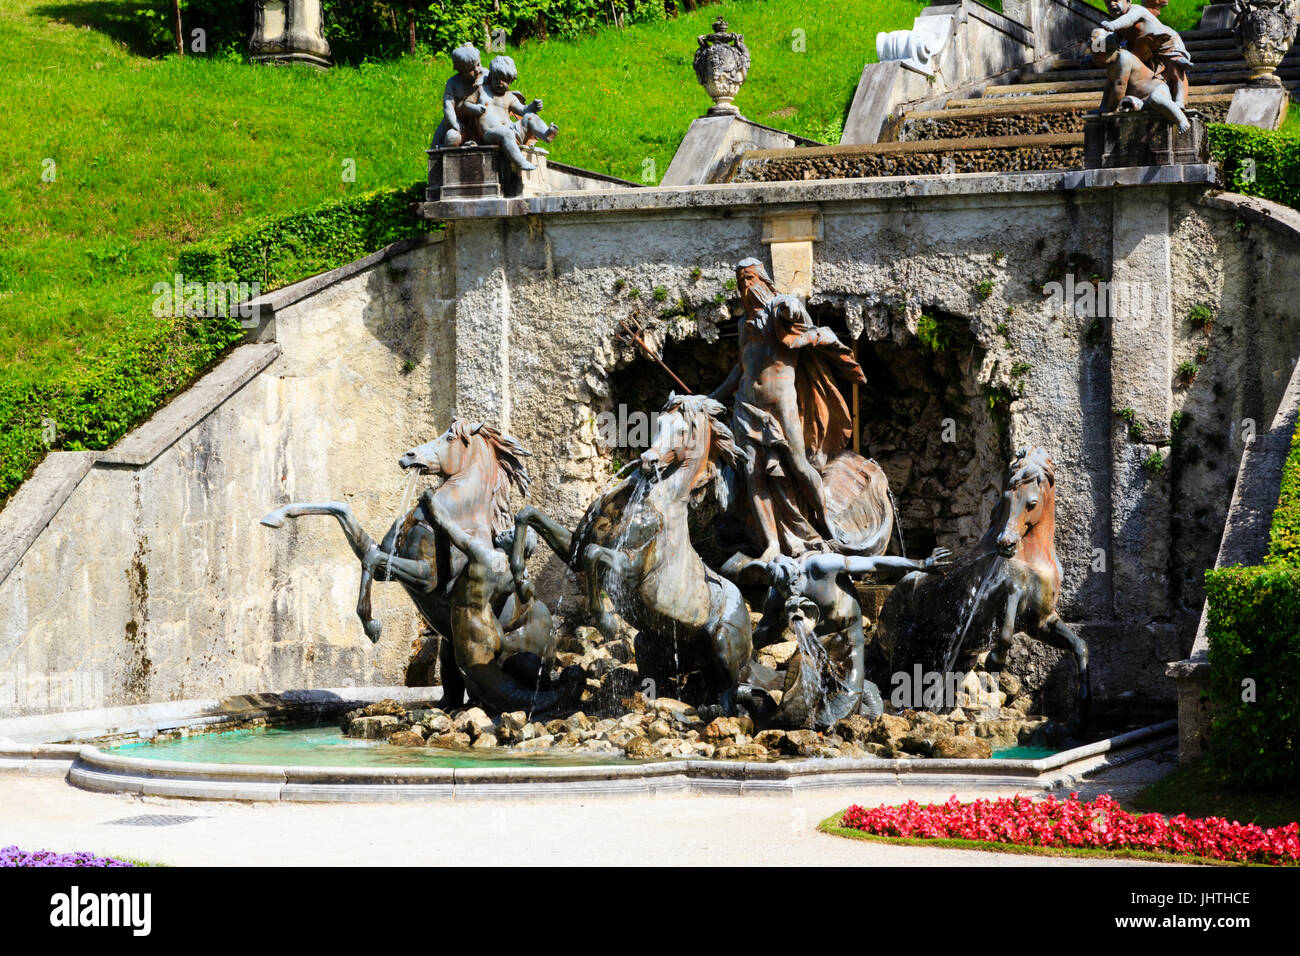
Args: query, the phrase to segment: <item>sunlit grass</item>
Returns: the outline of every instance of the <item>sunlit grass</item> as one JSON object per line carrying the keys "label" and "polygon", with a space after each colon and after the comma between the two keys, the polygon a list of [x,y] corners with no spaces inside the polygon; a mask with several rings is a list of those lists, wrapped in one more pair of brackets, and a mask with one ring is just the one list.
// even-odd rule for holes
{"label": "sunlit grass", "polygon": [[[422,56],[330,70],[274,69],[197,57],[152,60],[131,54],[104,34],[47,19],[40,0],[7,0],[0,14],[0,294],[0,380],[46,381],[93,359],[125,322],[146,319],[154,282],[170,279],[178,249],[250,216],[299,210],[348,193],[413,182],[425,173],[424,150],[437,119],[438,95],[451,67],[443,57]],[[734,0],[663,23],[602,32],[573,42],[532,43],[511,52],[521,69],[520,90],[546,100],[545,115],[562,127],[553,159],[641,181],[644,173],[661,176],[687,127],[709,104],[690,67],[697,37],[720,12],[747,39],[754,65],[737,103],[751,119],[828,142],[837,139],[863,64],[874,59],[875,32],[908,27],[924,4],[918,0],[857,0],[850,23],[842,0]],[[344,181],[344,161],[355,161],[355,182]]]}

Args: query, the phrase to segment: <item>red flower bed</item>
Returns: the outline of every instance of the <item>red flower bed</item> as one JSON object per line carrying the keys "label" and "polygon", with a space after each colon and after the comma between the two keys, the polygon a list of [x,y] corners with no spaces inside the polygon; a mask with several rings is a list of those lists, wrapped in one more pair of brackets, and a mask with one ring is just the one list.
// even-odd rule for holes
{"label": "red flower bed", "polygon": [[881,836],[936,839],[949,838],[1030,846],[1140,851],[1202,857],[1217,860],[1285,865],[1300,862],[1300,827],[1295,823],[1267,830],[1253,824],[1242,824],[1217,817],[1192,819],[1183,814],[1167,819],[1155,812],[1136,816],[1123,810],[1110,796],[1102,795],[1090,802],[1080,801],[1075,793],[1063,801],[1051,796],[1038,801],[1022,796],[961,803],[954,795],[944,804],[921,805],[912,800],[901,806],[866,808],[854,805],[842,814],[841,826]]}

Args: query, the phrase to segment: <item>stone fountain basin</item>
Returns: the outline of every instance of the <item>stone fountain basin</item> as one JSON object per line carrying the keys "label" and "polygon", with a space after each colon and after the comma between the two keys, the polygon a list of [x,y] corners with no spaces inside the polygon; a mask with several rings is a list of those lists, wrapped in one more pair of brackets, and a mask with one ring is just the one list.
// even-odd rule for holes
{"label": "stone fountain basin", "polygon": [[297,723],[337,715],[356,703],[391,698],[414,704],[437,702],[439,688],[370,687],[248,695],[232,698],[169,702],[0,720],[0,771],[60,773],[74,786],[91,791],[196,799],[309,802],[417,802],[449,799],[571,797],[666,794],[790,795],[797,791],[900,785],[1037,790],[1068,786],[1099,770],[1169,748],[1176,743],[1176,721],[1167,721],[1038,759],[787,759],[769,762],[674,760],[567,765],[453,767],[334,767],[168,761],[113,752],[108,746],[158,735]]}

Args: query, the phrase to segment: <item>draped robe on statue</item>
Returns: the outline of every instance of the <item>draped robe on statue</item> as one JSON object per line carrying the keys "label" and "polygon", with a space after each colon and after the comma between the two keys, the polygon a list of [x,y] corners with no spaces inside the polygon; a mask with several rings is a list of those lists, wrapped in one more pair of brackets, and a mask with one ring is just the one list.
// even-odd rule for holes
{"label": "draped robe on statue", "polygon": [[[837,380],[861,384],[866,380],[850,349],[838,340],[831,330],[814,326],[800,301],[797,308],[772,308],[775,291],[764,278],[752,278],[742,295],[746,313],[741,349],[760,349],[777,363],[794,366],[793,395],[782,396],[779,406],[796,410],[802,434],[803,455],[819,473],[832,458],[852,443],[852,422],[848,405],[838,387]],[[733,431],[738,445],[765,477],[770,517],[760,508],[746,508],[745,519],[750,536],[761,543],[774,531],[781,553],[793,556],[848,544],[826,536],[809,517],[826,510],[825,494],[815,509],[809,507],[807,484],[791,471],[792,456],[796,453],[779,416],[744,399],[747,380],[742,379],[733,414]],[[763,528],[765,520],[775,524],[775,528]],[[746,356],[742,355],[741,368],[746,368]]]}

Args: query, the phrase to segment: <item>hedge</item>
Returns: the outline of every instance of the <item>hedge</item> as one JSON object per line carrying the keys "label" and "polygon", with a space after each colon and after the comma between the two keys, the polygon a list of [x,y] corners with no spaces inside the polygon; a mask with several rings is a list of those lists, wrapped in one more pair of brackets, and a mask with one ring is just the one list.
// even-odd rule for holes
{"label": "hedge", "polygon": [[188,247],[178,256],[178,270],[187,281],[212,282],[257,282],[264,292],[347,263],[400,240],[439,229],[443,226],[415,219],[410,210],[411,203],[423,201],[426,183],[421,181],[405,187],[377,190],[291,215],[250,220],[212,240]]}
{"label": "hedge", "polygon": [[[246,334],[236,317],[154,317],[142,298],[140,316],[115,337],[105,354],[87,368],[37,386],[0,383],[0,505],[51,450],[106,449],[200,375]],[[345,264],[399,240],[443,228],[413,217],[409,205],[423,197],[424,182],[405,187],[376,191],[290,215],[252,220],[217,238],[181,251],[177,269],[186,282],[256,282],[264,292]],[[46,444],[47,423],[54,429],[54,440]]]}
{"label": "hedge", "polygon": [[1295,208],[1300,208],[1300,133],[1271,131],[1251,127],[1221,124],[1209,124],[1207,132],[1212,158],[1222,167],[1229,190],[1239,193],[1255,196]]}
{"label": "hedge", "polygon": [[1205,579],[1208,608],[1207,633],[1209,642],[1210,694],[1213,709],[1208,756],[1214,766],[1247,786],[1268,787],[1300,784],[1300,603],[1300,430],[1296,431],[1285,467],[1279,503],[1272,520],[1269,550],[1262,566],[1235,566],[1207,571]]}

